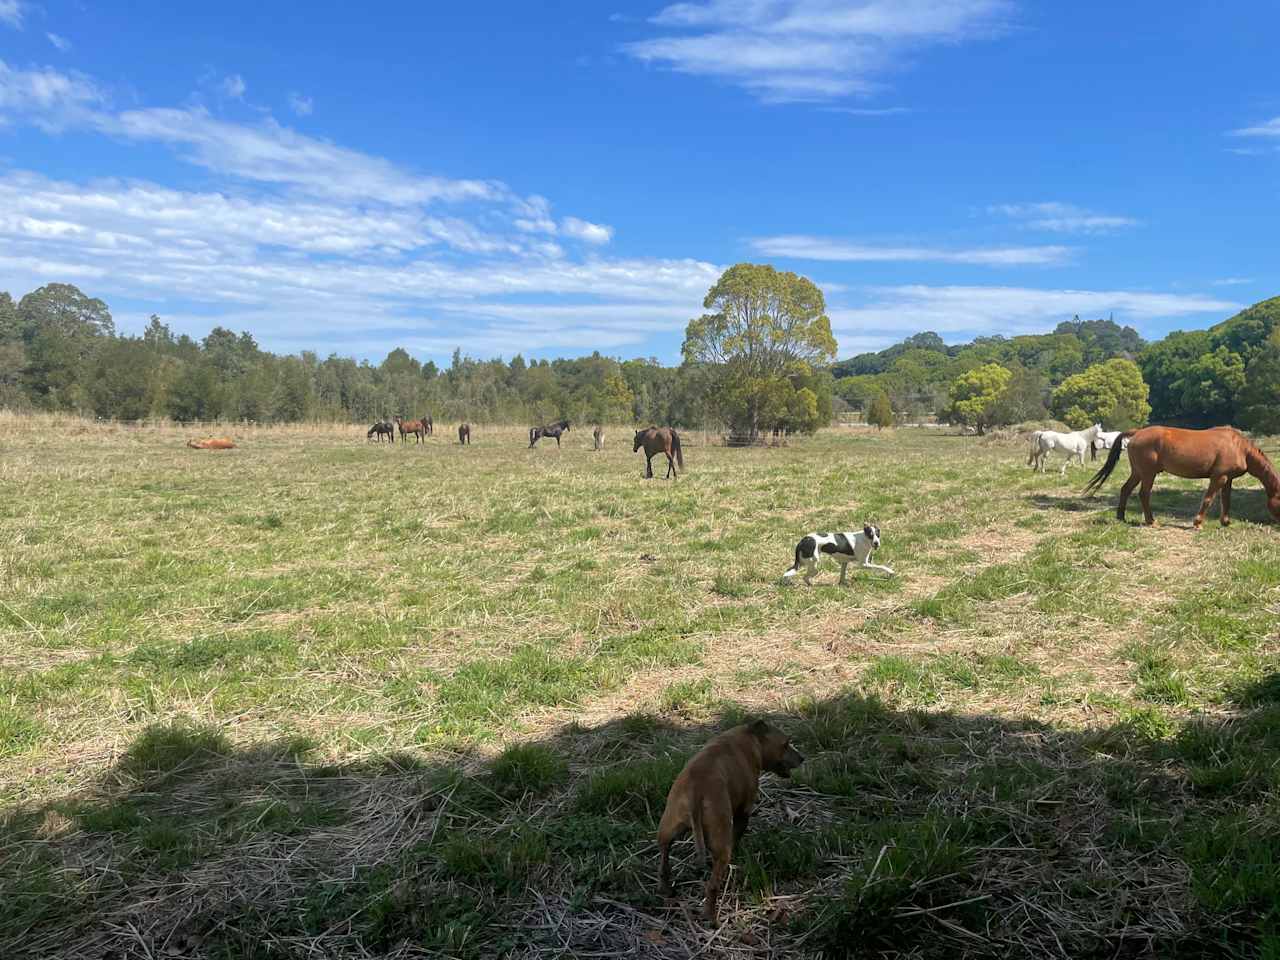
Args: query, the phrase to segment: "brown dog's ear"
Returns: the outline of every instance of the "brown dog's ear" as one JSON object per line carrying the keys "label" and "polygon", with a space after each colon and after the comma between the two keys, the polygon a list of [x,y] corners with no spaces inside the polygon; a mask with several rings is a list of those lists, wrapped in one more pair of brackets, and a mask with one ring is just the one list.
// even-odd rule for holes
{"label": "brown dog's ear", "polygon": [[757,719],[749,724],[749,732],[757,736],[765,736],[770,732],[770,728],[767,722],[762,719]]}

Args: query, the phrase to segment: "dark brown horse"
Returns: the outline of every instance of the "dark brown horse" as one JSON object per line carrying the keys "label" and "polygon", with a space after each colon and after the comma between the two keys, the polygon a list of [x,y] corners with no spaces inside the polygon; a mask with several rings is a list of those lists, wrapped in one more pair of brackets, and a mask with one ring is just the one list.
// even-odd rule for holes
{"label": "dark brown horse", "polygon": [[570,421],[564,419],[551,424],[537,427],[531,427],[529,432],[531,449],[538,440],[544,437],[554,438],[560,447],[560,438],[563,433],[570,431]]}
{"label": "dark brown horse", "polygon": [[433,436],[434,432],[434,423],[432,415],[428,414],[422,418],[421,422],[424,426],[428,436]]}
{"label": "dark brown horse", "polygon": [[603,449],[603,428],[600,424],[594,427],[592,434],[593,438],[593,449],[597,451]]}
{"label": "dark brown horse", "polygon": [[1208,478],[1210,482],[1193,525],[1199,529],[1215,497],[1221,492],[1221,524],[1228,525],[1233,480],[1247,473],[1257,477],[1266,491],[1268,508],[1273,516],[1280,521],[1280,477],[1265,454],[1239,431],[1226,426],[1197,430],[1152,426],[1122,433],[1114,441],[1107,461],[1085,488],[1086,495],[1094,493],[1106,482],[1124,451],[1126,439],[1131,473],[1121,489],[1117,517],[1124,520],[1127,501],[1134,489],[1138,486],[1146,524],[1155,523],[1150,504],[1150,493],[1157,473],[1166,471],[1183,478]]}
{"label": "dark brown horse", "polygon": [[428,428],[424,420],[404,420],[401,416],[396,416],[395,420],[399,430],[402,442],[407,442],[407,435],[414,434],[417,443],[423,443],[429,432]]}
{"label": "dark brown horse", "polygon": [[463,445],[469,445],[471,441],[471,426],[467,423],[462,423],[458,429],[458,433],[459,443]]}
{"label": "dark brown horse", "polygon": [[682,470],[684,466],[680,440],[676,431],[670,427],[659,428],[652,426],[646,429],[637,431],[634,438],[633,453],[643,447],[646,454],[646,478],[653,478],[652,457],[659,453],[665,454],[669,464],[666,478],[674,479],[678,478],[677,463]]}
{"label": "dark brown horse", "polygon": [[384,419],[376,422],[372,425],[367,434],[367,439],[373,439],[380,443],[384,435],[389,443],[394,443],[395,431],[395,425],[390,421]]}

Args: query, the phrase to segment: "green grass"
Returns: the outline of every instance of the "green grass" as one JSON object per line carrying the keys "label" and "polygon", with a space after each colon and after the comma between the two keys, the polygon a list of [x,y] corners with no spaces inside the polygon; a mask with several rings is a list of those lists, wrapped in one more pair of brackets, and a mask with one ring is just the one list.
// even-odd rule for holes
{"label": "green grass", "polygon": [[[1237,493],[1236,526],[1194,533],[1184,527],[1201,484],[1161,477],[1158,529],[1113,523],[1114,486],[1095,501],[1025,467],[1023,446],[902,430],[870,435],[831,432],[778,449],[731,450],[686,442],[689,471],[676,483],[640,480],[639,460],[617,446],[587,456],[580,444],[529,452],[519,429],[487,428],[476,447],[374,448],[357,431],[252,430],[233,459],[191,456],[175,432],[95,429],[33,445],[11,419],[0,500],[0,956],[175,950],[226,958],[293,956],[299,943],[331,956],[407,952],[473,958],[537,952],[719,955],[683,918],[698,898],[705,871],[688,841],[675,846],[678,905],[657,897],[654,832],[673,778],[696,748],[728,725],[763,714],[787,730],[808,760],[790,782],[768,776],[726,892],[724,941],[736,956],[1115,956],[1140,943],[1165,956],[1280,956],[1276,814],[1280,807],[1280,540],[1248,483]],[[822,565],[813,587],[779,581],[798,536],[810,529],[855,529],[865,516],[880,523],[892,579]]]}

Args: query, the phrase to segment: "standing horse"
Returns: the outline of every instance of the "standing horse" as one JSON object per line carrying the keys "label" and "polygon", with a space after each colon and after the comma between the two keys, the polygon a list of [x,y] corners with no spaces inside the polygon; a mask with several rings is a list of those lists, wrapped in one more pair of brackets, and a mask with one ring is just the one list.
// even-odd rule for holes
{"label": "standing horse", "polygon": [[414,434],[417,443],[424,443],[428,432],[425,423],[421,420],[411,420],[407,421],[396,415],[395,420],[399,430],[402,442],[407,442],[407,435]]}
{"label": "standing horse", "polygon": [[593,430],[592,434],[593,438],[593,450],[598,451],[603,449],[603,434],[604,432],[602,426],[596,425]]}
{"label": "standing horse", "polygon": [[1084,454],[1102,431],[1101,425],[1096,423],[1089,428],[1068,433],[1046,430],[1032,434],[1030,454],[1027,463],[1042,473],[1050,453],[1056,450],[1065,454],[1067,459],[1063,463],[1060,474],[1065,475],[1067,466],[1072,458],[1077,458],[1083,467],[1084,461]]}
{"label": "standing horse", "polygon": [[1109,450],[1116,441],[1122,442],[1122,448],[1127,448],[1128,440],[1119,441],[1120,435],[1120,431],[1103,431],[1091,445],[1091,460],[1096,460],[1098,450]]}
{"label": "standing horse", "polygon": [[425,428],[426,435],[433,436],[434,432],[434,423],[431,415],[427,414],[421,421]]}
{"label": "standing horse", "polygon": [[659,453],[665,454],[669,464],[666,478],[677,479],[676,463],[682,470],[684,466],[680,441],[677,431],[671,428],[652,426],[646,429],[637,431],[634,438],[633,453],[637,451],[643,446],[646,456],[646,478],[654,478],[651,462],[653,456]]}
{"label": "standing horse", "polygon": [[1157,473],[1166,471],[1183,478],[1211,480],[1193,524],[1199,530],[1215,497],[1221,492],[1221,524],[1226,527],[1230,522],[1229,513],[1233,480],[1247,473],[1258,478],[1267,494],[1267,505],[1273,517],[1280,521],[1280,476],[1264,453],[1240,432],[1228,426],[1199,430],[1151,426],[1120,434],[1120,442],[1113,443],[1107,461],[1086,486],[1085,494],[1096,493],[1110,476],[1125,448],[1123,441],[1128,440],[1127,451],[1132,472],[1121,488],[1116,517],[1124,521],[1127,502],[1134,488],[1138,486],[1146,525],[1155,524],[1150,505],[1150,493]]}
{"label": "standing horse", "polygon": [[467,423],[462,423],[458,429],[458,436],[460,445],[469,445],[471,441],[471,426]]}
{"label": "standing horse", "polygon": [[537,441],[544,437],[554,438],[560,447],[560,438],[562,434],[570,430],[570,423],[566,418],[551,424],[537,427],[531,427],[529,432],[530,442],[530,448],[533,448]]}
{"label": "standing horse", "polygon": [[395,433],[395,425],[390,421],[384,419],[376,422],[371,426],[367,434],[367,439],[371,438],[380,443],[382,442],[382,437],[385,435],[389,443],[394,443]]}

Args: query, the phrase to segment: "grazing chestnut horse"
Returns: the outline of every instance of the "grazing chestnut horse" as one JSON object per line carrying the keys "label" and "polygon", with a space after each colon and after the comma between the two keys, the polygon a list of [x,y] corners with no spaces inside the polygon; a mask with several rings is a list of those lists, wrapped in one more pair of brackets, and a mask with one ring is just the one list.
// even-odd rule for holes
{"label": "grazing chestnut horse", "polygon": [[534,446],[538,440],[544,437],[550,437],[555,439],[559,448],[561,434],[570,430],[570,424],[568,420],[564,419],[548,425],[530,428],[530,449]]}
{"label": "grazing chestnut horse", "polygon": [[399,430],[402,442],[407,442],[407,435],[411,434],[415,435],[416,442],[420,443],[425,442],[425,439],[429,432],[426,423],[422,420],[415,420],[405,421],[401,416],[396,416],[395,420]]}
{"label": "grazing chestnut horse", "polygon": [[682,470],[684,466],[680,440],[676,431],[670,427],[659,428],[652,426],[646,429],[637,431],[634,438],[633,453],[637,451],[643,446],[646,454],[646,478],[654,478],[651,462],[653,456],[659,453],[665,454],[669,464],[666,478],[677,479],[676,463]]}
{"label": "grazing chestnut horse", "polygon": [[1151,426],[1139,430],[1122,432],[1113,443],[1107,461],[1085,488],[1086,495],[1098,491],[1113,471],[1122,453],[1127,450],[1132,472],[1121,489],[1116,518],[1124,521],[1127,502],[1134,488],[1138,487],[1147,525],[1155,523],[1149,501],[1156,474],[1166,471],[1183,478],[1208,478],[1210,482],[1193,524],[1199,529],[1215,497],[1221,492],[1221,524],[1228,525],[1233,480],[1247,473],[1258,478],[1266,491],[1268,507],[1274,517],[1280,521],[1280,477],[1265,454],[1239,431],[1227,426],[1198,430]]}
{"label": "grazing chestnut horse", "polygon": [[211,449],[218,450],[235,448],[234,442],[228,438],[210,438],[202,440],[189,440],[186,445],[191,448],[196,449]]}
{"label": "grazing chestnut horse", "polygon": [[462,423],[458,429],[458,433],[459,443],[463,445],[469,445],[471,441],[471,429],[469,423]]}
{"label": "grazing chestnut horse", "polygon": [[395,431],[395,426],[391,421],[385,420],[381,420],[374,423],[369,430],[367,434],[367,439],[373,438],[380,443],[384,434],[389,443],[394,443]]}

